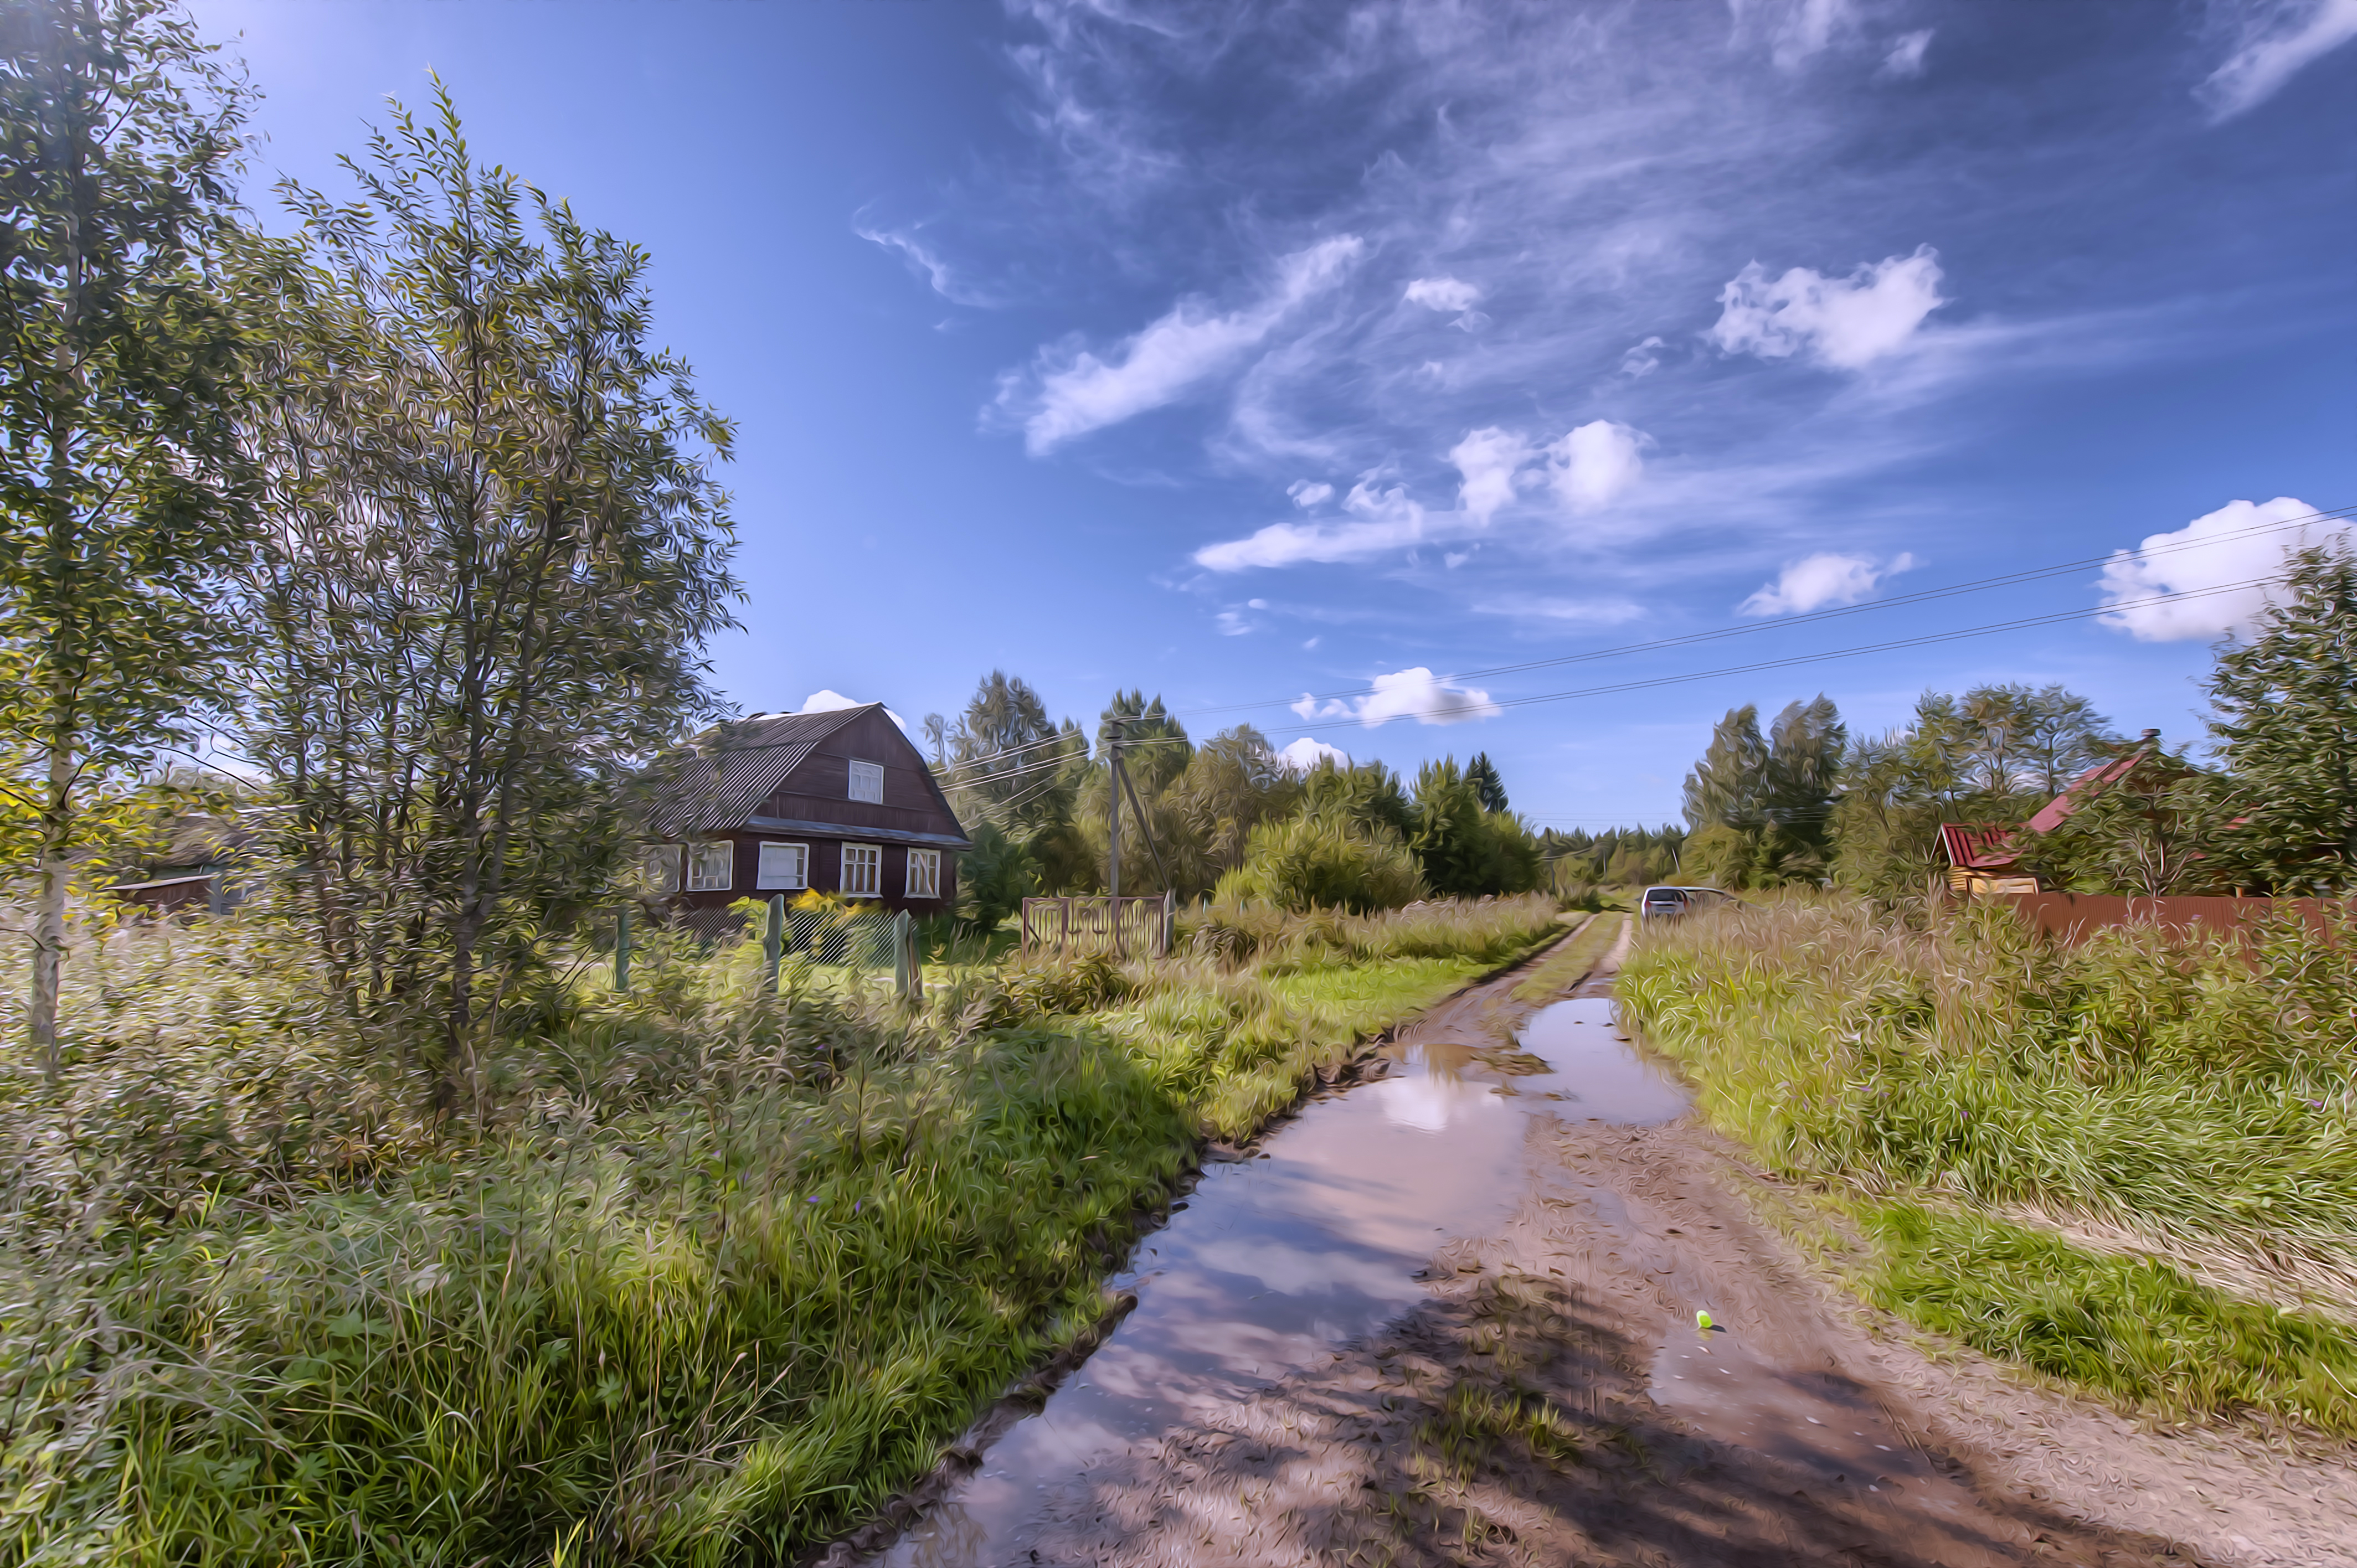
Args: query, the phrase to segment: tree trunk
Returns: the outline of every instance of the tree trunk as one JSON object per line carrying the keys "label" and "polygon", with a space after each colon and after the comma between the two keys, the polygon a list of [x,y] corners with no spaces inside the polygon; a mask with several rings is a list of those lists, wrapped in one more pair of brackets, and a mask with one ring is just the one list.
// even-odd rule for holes
{"label": "tree trunk", "polygon": [[48,759],[49,796],[46,804],[39,886],[35,911],[28,1023],[31,1042],[45,1079],[54,1084],[61,1074],[62,1061],[57,1033],[59,987],[66,926],[67,895],[70,869],[66,850],[70,823],[71,756],[62,748],[53,746]]}

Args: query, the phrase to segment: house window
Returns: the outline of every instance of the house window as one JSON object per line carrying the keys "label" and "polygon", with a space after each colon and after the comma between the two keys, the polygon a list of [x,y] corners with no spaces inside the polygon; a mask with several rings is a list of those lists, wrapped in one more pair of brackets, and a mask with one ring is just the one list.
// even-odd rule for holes
{"label": "house window", "polygon": [[849,799],[880,804],[884,799],[884,769],[881,764],[854,759],[849,762]]}
{"label": "house window", "polygon": [[940,851],[911,849],[908,853],[905,883],[905,897],[912,898],[938,898],[940,895]]}
{"label": "house window", "polygon": [[846,897],[880,897],[881,848],[874,845],[846,844],[843,846],[842,872],[840,892]]}
{"label": "house window", "polygon": [[640,873],[649,891],[656,895],[670,895],[679,891],[682,847],[676,843],[649,846],[641,853]]}
{"label": "house window", "polygon": [[714,841],[689,845],[688,888],[691,892],[727,890],[732,886],[735,843],[731,841]]}
{"label": "house window", "polygon": [[802,843],[762,843],[759,846],[756,886],[758,889],[802,889],[808,886],[808,846]]}

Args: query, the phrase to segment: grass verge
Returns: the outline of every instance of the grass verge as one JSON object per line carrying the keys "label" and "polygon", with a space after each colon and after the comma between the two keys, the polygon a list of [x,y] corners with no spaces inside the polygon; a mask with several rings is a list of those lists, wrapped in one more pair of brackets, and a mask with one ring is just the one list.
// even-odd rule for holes
{"label": "grass verge", "polygon": [[[1785,1174],[1831,1184],[1861,1204],[1878,1259],[1862,1278],[1871,1296],[1917,1322],[2104,1391],[2177,1412],[2261,1412],[2357,1437],[2357,1405],[2326,1393],[2349,1382],[2357,1290],[2357,943],[2287,924],[2249,950],[2138,931],[2110,932],[2072,949],[2044,946],[1995,910],[1910,932],[1851,899],[1804,897],[1695,918],[1643,935],[1620,978],[1620,1003],[1695,1082],[1703,1112]],[[2020,1224],[2023,1213],[2051,1217],[2055,1231]],[[2106,1238],[2103,1248],[2072,1244],[2072,1232]]]}
{"label": "grass verge", "polygon": [[69,1071],[55,1090],[19,1077],[0,1085],[0,1150],[16,1170],[0,1242],[0,1563],[544,1564],[556,1552],[608,1563],[708,1563],[798,1555],[921,1473],[985,1401],[1099,1316],[1098,1284],[1209,1134],[1243,1136],[1358,1039],[1560,929],[1544,899],[1261,928],[1246,951],[1143,966],[1020,963],[941,987],[922,1012],[798,964],[773,995],[760,982],[757,942],[709,951],[652,939],[627,995],[579,976],[537,998],[476,1075],[486,1090],[463,1122],[433,1122],[414,1058],[355,1029],[297,944],[245,923],[135,933],[78,969]]}

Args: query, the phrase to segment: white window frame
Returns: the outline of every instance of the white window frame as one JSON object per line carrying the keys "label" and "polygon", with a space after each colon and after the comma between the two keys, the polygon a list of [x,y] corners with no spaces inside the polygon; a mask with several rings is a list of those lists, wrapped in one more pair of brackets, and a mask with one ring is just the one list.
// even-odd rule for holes
{"label": "white window frame", "polygon": [[[846,843],[842,846],[838,892],[845,897],[880,897],[882,849],[880,845]],[[865,887],[854,887],[852,874],[855,851],[870,859],[862,860],[866,872]]]}
{"label": "white window frame", "polygon": [[[885,768],[881,763],[851,757],[848,761],[847,799],[879,804],[884,802]],[[872,782],[873,794],[863,793],[861,787],[864,779]]]}
{"label": "white window frame", "polygon": [[678,893],[683,887],[683,846],[677,843],[650,845],[640,854],[640,871],[651,892],[658,896],[667,896]]}
{"label": "white window frame", "polygon": [[940,897],[940,876],[941,851],[911,848],[907,851],[906,869],[904,873],[904,897],[935,899]]}
{"label": "white window frame", "polygon": [[[758,846],[756,890],[802,890],[809,886],[809,845],[804,843],[763,841]],[[792,851],[794,855],[775,857],[791,861],[791,870],[772,871],[772,851]]]}
{"label": "white window frame", "polygon": [[[729,891],[733,886],[733,868],[737,847],[733,840],[698,841],[688,845],[686,890],[692,892]],[[719,869],[718,880],[712,879],[705,869],[716,857]]]}

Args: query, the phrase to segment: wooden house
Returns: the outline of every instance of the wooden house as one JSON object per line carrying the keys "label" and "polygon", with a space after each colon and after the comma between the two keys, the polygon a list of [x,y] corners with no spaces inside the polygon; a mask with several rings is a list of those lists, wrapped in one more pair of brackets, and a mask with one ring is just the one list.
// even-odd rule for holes
{"label": "wooden house", "polygon": [[921,754],[877,703],[828,712],[764,715],[715,726],[655,769],[648,821],[657,843],[648,870],[653,890],[695,915],[724,909],[737,899],[795,896],[810,888],[922,916],[950,911],[956,897],[956,854],[972,846]]}

